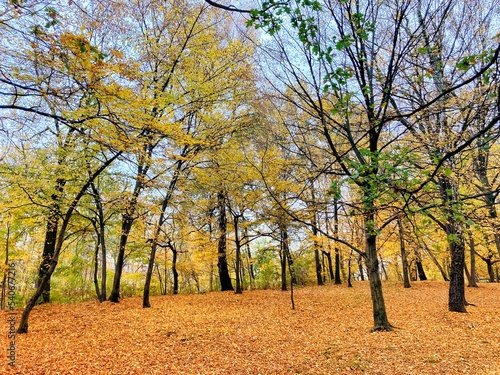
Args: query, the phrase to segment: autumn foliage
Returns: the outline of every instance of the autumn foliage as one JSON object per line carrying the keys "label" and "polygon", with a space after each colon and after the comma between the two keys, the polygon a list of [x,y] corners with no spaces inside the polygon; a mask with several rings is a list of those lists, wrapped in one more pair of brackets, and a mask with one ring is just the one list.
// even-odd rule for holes
{"label": "autumn foliage", "polygon": [[[296,290],[296,310],[290,310],[289,294],[274,290],[245,292],[242,296],[227,291],[202,294],[152,297],[152,309],[142,309],[140,298],[125,299],[120,304],[92,302],[66,305],[40,305],[33,310],[30,334],[17,336],[17,368],[8,367],[5,360],[1,362],[0,373],[5,374],[307,374],[461,374],[491,375],[500,373],[500,352],[498,311],[500,307],[500,284],[481,284],[480,288],[468,288],[469,313],[461,314],[446,311],[447,297],[447,284],[443,282],[428,282],[414,283],[411,289],[403,289],[401,283],[385,283],[386,301],[392,324],[397,327],[394,331],[370,333],[371,323],[370,295],[367,282],[356,282],[353,288],[338,286],[307,287]],[[2,333],[8,330],[4,314],[0,326]],[[2,335],[1,345],[5,348],[6,335]]]}

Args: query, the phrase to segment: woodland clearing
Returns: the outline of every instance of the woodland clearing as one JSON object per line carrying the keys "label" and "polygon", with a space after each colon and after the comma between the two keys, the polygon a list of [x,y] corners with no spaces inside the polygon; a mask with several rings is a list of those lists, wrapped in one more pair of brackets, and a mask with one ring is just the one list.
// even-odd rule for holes
{"label": "woodland clearing", "polygon": [[[203,374],[392,374],[462,374],[487,375],[500,374],[500,284],[480,284],[480,288],[466,288],[467,301],[476,305],[468,307],[467,314],[447,312],[448,283],[443,282],[413,282],[411,289],[404,289],[402,283],[386,282],[384,288],[389,320],[397,328],[391,332],[369,332],[372,324],[370,294],[367,282],[355,282],[353,288],[331,285],[295,289],[296,310],[291,310],[290,293],[272,290],[245,291],[241,296],[227,291],[195,295],[157,296],[151,298],[152,308],[142,309],[140,298],[123,299],[119,304],[92,302],[63,305],[50,304],[37,306],[33,311],[28,335],[16,335],[16,367],[8,366],[5,354],[0,367],[1,374]],[[2,348],[7,349],[8,312],[3,312],[0,324]],[[16,310],[17,322],[22,310]]]}

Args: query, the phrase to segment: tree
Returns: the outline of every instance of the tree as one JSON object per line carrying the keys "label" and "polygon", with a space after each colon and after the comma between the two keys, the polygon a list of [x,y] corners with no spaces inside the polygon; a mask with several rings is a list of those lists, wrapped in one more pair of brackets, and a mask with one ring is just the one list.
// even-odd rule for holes
{"label": "tree", "polygon": [[95,180],[97,176],[105,170],[121,153],[119,152],[104,160],[94,171],[93,171],[85,181],[75,197],[72,200],[67,210],[64,214],[60,230],[57,237],[57,241],[50,261],[50,265],[37,287],[35,292],[28,301],[22,315],[17,332],[20,333],[28,333],[28,323],[29,315],[35,305],[37,300],[41,296],[45,289],[46,285],[49,281],[57,265],[59,256],[63,246],[64,241],[66,237],[66,231],[68,227],[74,211],[80,200],[87,191],[91,183]]}
{"label": "tree", "polygon": [[[431,216],[446,233],[451,256],[449,302],[449,311],[466,312],[466,303],[464,285],[465,247],[465,230],[466,218],[464,206],[464,198],[461,194],[458,175],[458,166],[462,164],[461,158],[465,150],[500,121],[500,112],[496,111],[486,122],[482,128],[473,127],[479,115],[491,109],[492,102],[484,99],[485,92],[496,92],[497,80],[489,80],[492,73],[490,68],[498,59],[499,45],[493,40],[484,41],[492,36],[488,29],[491,22],[491,8],[478,14],[475,9],[456,1],[447,1],[445,6],[437,8],[431,3],[421,2],[417,3],[416,18],[421,37],[406,74],[405,88],[410,94],[407,103],[414,113],[409,121],[402,121],[412,134],[422,144],[429,161],[429,179],[438,189],[441,202],[441,217]],[[476,39],[476,32],[485,33],[489,37]],[[434,101],[427,106],[429,95],[435,96]],[[393,102],[399,112],[402,105]],[[472,60],[474,67],[467,66]],[[447,35],[452,29],[454,34]],[[485,80],[491,82],[485,86]]]}
{"label": "tree", "polygon": [[[249,24],[266,29],[274,38],[277,54],[268,53],[268,58],[273,60],[273,70],[276,74],[272,84],[285,100],[296,105],[315,119],[317,126],[313,129],[326,140],[332,158],[342,170],[354,188],[359,189],[360,197],[357,207],[364,217],[365,251],[359,251],[367,261],[372,295],[375,330],[390,330],[391,326],[387,318],[379,274],[379,262],[377,254],[377,233],[398,215],[389,217],[388,221],[378,224],[377,219],[380,210],[388,207],[380,202],[386,200],[389,192],[405,190],[409,193],[417,192],[431,180],[425,178],[416,189],[406,174],[395,180],[394,172],[406,152],[391,146],[404,132],[403,124],[411,131],[418,128],[406,119],[436,110],[446,97],[470,82],[477,82],[496,61],[498,54],[498,46],[494,46],[491,54],[487,53],[482,67],[445,88],[433,92],[431,96],[419,96],[418,105],[403,107],[406,90],[399,84],[405,80],[408,57],[419,53],[423,45],[429,53],[432,75],[437,78],[442,70],[428,41],[439,37],[445,16],[429,7],[424,14],[420,11],[426,6],[421,2],[386,3],[382,4],[368,1],[348,1],[266,2],[262,9],[252,10]],[[451,247],[453,262],[450,295],[450,310],[462,312],[460,292],[460,273],[463,268],[460,241]],[[453,144],[453,149],[436,156],[437,163],[430,175],[435,176],[446,161],[471,143],[466,141]],[[289,43],[285,43],[279,33],[289,25],[296,32],[297,38]],[[450,235],[460,239],[458,223],[450,221],[445,228]],[[456,199],[446,194],[449,185],[444,177],[441,182],[444,201],[450,203]],[[301,57],[300,64],[294,58],[298,53]],[[283,86],[295,94],[290,95]],[[439,25],[434,30],[430,25]],[[278,74],[276,67],[282,68]],[[446,13],[450,6],[444,8]]]}

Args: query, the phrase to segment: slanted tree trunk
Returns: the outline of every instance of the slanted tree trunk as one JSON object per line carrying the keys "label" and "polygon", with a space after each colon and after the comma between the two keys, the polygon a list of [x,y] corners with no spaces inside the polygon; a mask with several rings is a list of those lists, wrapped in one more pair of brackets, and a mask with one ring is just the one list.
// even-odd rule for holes
{"label": "slanted tree trunk", "polygon": [[426,274],[421,261],[417,260],[416,261],[416,265],[418,277],[420,281],[424,281],[427,280]]}
{"label": "slanted tree trunk", "polygon": [[48,268],[42,279],[38,285],[34,294],[28,299],[20,321],[17,333],[22,334],[28,332],[28,324],[29,316],[37,301],[45,290],[47,284],[56,268],[61,250],[66,236],[66,231],[72,217],[73,213],[77,206],[80,200],[85,194],[93,181],[123,152],[120,151],[104,162],[103,165],[90,175],[87,181],[73,199],[68,208],[63,218],[60,231],[57,236],[57,240],[53,255]]}
{"label": "slanted tree trunk", "polygon": [[444,281],[449,281],[449,277],[448,274],[441,264],[440,264],[438,260],[432,251],[424,242],[423,246],[429,256],[440,272],[442,276]]}
{"label": "slanted tree trunk", "polygon": [[226,198],[225,193],[221,191],[217,194],[219,213],[219,228],[218,251],[218,264],[219,276],[221,287],[221,291],[232,291],[234,290],[230,276],[228,267],[226,251],[227,247],[227,228],[226,205]]}
{"label": "slanted tree trunk", "polygon": [[[56,182],[55,190],[51,197],[52,203],[47,220],[44,244],[41,263],[39,267],[38,276],[36,286],[40,285],[41,281],[44,277],[49,269],[51,260],[54,254],[56,244],[57,240],[58,228],[61,215],[60,208],[60,200],[66,183],[65,179],[59,178]],[[42,299],[41,303],[50,303],[50,292],[51,288],[50,279],[45,285],[41,295]]]}
{"label": "slanted tree trunk", "polygon": [[140,163],[138,167],[135,185],[131,198],[127,203],[124,213],[122,217],[121,231],[116,262],[112,288],[109,298],[110,302],[118,303],[120,296],[120,287],[121,279],[125,258],[125,254],[126,246],[131,229],[135,219],[135,213],[137,206],[139,196],[144,187],[147,173],[149,169],[149,165],[145,163]]}
{"label": "slanted tree trunk", "polygon": [[427,280],[427,275],[426,277],[425,271],[422,264],[422,259],[421,254],[419,249],[415,248],[414,247],[415,261],[418,277],[420,281],[424,281]]}
{"label": "slanted tree trunk", "polygon": [[[165,215],[176,187],[179,176],[185,162],[184,160],[178,160],[175,165],[174,172],[162,202],[161,212],[157,222],[153,237],[151,240],[151,248],[146,275],[143,296],[143,308],[150,308],[150,303],[149,298],[151,281],[154,269],[156,253],[161,233],[162,228],[165,223],[166,219]],[[184,148],[184,151],[180,154],[184,156],[188,148]],[[172,247],[170,240],[167,246]]]}

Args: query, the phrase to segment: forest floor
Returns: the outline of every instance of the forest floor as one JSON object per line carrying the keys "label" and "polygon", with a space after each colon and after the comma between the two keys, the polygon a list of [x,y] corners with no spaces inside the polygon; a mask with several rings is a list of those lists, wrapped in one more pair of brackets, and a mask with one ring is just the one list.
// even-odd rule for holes
{"label": "forest floor", "polygon": [[[416,374],[420,375],[455,374],[487,375],[500,374],[500,284],[480,284],[480,288],[466,288],[467,301],[476,305],[468,307],[468,314],[447,312],[447,284],[443,282],[414,282],[411,289],[403,289],[402,283],[384,283],[384,293],[390,322],[398,328],[391,332],[370,332],[373,323],[368,282],[355,282],[353,289],[342,286],[305,287],[295,290],[296,310],[291,310],[290,293],[278,291],[245,291],[241,296],[227,291],[195,295],[160,296],[151,298],[152,309],[141,309],[141,298],[125,299],[118,304],[93,302],[65,305],[41,305],[32,310],[28,335],[16,335],[16,367],[8,366],[8,313],[2,311],[0,345],[4,348],[0,368],[0,374],[78,374],[101,375],[158,374],[166,375],[185,374],[259,374],[263,375],[280,374]],[[16,318],[19,323],[21,310],[16,310]]]}

